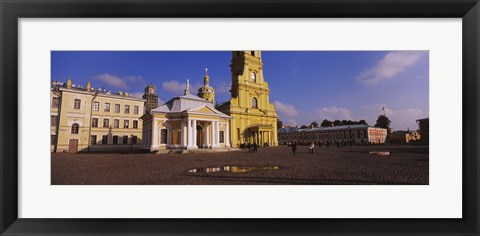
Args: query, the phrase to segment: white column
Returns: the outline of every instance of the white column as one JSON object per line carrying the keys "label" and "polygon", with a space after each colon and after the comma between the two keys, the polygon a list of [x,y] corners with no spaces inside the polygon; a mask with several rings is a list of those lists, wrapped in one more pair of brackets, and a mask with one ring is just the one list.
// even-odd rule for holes
{"label": "white column", "polygon": [[186,145],[186,141],[185,128],[185,122],[183,119],[181,122],[181,126],[180,130],[181,134],[180,133],[181,137],[181,146],[183,149]]}
{"label": "white column", "polygon": [[213,147],[214,147],[214,123],[215,122],[211,121],[210,126],[210,146]]}
{"label": "white column", "polygon": [[157,150],[158,150],[159,136],[158,124],[158,120],[154,119],[152,120],[153,124],[153,129],[152,133],[153,137],[152,149]]}
{"label": "white column", "polygon": [[192,145],[192,127],[191,123],[192,124],[191,120],[187,120],[187,147],[191,147]]}
{"label": "white column", "polygon": [[226,147],[231,147],[230,142],[230,132],[229,121],[227,121],[226,124],[225,136],[224,138]]}
{"label": "white column", "polygon": [[206,129],[206,124],[204,124],[204,128],[203,133],[204,134],[203,141],[203,147],[208,147],[207,140],[208,140],[207,136],[208,132]]}
{"label": "white column", "polygon": [[219,121],[215,121],[215,143],[218,148],[219,145]]}
{"label": "white column", "polygon": [[193,125],[192,123],[193,129],[192,127],[193,134],[192,141],[193,139],[192,147],[197,148],[198,148],[197,145],[197,128],[195,127],[197,127],[196,123],[197,125],[197,120],[194,120],[192,121]]}

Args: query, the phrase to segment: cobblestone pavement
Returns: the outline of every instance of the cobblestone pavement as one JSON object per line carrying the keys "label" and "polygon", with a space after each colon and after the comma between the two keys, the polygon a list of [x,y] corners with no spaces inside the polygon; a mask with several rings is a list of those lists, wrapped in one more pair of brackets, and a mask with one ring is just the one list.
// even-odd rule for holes
{"label": "cobblestone pavement", "polygon": [[[168,154],[83,154],[51,153],[52,185],[166,185],[248,185],[252,184],[263,185],[271,184],[284,185],[375,185],[379,184],[390,185],[424,185],[429,184],[429,151],[427,146],[394,146],[380,145],[378,146],[360,146],[337,148],[316,147],[313,154],[308,153],[308,146],[297,146],[297,154],[293,156],[290,148],[286,146],[259,148],[257,153],[250,153],[246,150],[239,152],[217,153]],[[271,167],[278,166],[278,169],[259,169],[241,173],[222,171],[211,173],[193,173],[188,171],[196,168],[221,167],[226,166],[249,167]],[[388,151],[392,153],[387,156],[371,155],[369,151]]]}

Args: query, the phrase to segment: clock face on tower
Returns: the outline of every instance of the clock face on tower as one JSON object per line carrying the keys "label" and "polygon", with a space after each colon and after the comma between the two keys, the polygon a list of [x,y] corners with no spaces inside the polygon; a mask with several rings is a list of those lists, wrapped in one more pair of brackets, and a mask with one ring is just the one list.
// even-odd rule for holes
{"label": "clock face on tower", "polygon": [[154,92],[154,88],[150,88],[149,91],[149,93],[153,94]]}

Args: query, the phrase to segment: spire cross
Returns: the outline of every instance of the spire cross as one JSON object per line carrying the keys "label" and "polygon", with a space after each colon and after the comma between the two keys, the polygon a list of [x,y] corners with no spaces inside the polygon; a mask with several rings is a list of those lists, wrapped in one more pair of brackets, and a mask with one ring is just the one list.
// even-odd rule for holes
{"label": "spire cross", "polygon": [[205,68],[205,74],[207,77],[208,73],[208,68]]}

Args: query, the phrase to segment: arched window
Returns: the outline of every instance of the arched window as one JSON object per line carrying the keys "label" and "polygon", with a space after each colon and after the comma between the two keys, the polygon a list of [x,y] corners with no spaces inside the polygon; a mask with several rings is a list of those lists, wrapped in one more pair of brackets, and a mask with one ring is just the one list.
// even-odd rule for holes
{"label": "arched window", "polygon": [[79,125],[76,123],[74,123],[71,128],[71,134],[78,134],[79,132]]}
{"label": "arched window", "polygon": [[255,56],[255,51],[251,51],[251,55],[254,56]]}
{"label": "arched window", "polygon": [[252,108],[256,108],[254,109],[258,108],[257,98],[256,100],[256,98],[252,98]]}
{"label": "arched window", "polygon": [[256,83],[256,74],[257,73],[253,72],[251,74],[251,81]]}

